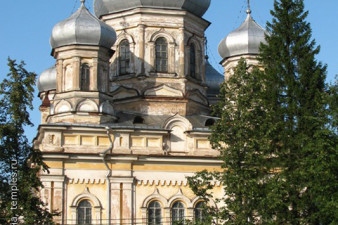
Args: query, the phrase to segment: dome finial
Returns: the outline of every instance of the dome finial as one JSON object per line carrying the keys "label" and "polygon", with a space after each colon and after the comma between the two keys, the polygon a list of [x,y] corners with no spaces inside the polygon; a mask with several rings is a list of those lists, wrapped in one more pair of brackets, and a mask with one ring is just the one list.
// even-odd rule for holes
{"label": "dome finial", "polygon": [[251,14],[250,4],[250,0],[247,0],[248,4],[248,7],[246,12],[248,13],[246,14]]}
{"label": "dome finial", "polygon": [[86,4],[85,3],[85,0],[80,0],[82,5]]}

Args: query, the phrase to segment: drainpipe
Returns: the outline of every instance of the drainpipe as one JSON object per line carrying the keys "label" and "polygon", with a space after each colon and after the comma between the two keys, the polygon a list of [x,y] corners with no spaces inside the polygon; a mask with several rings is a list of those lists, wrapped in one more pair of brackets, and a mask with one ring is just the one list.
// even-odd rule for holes
{"label": "drainpipe", "polygon": [[108,137],[110,142],[110,144],[109,148],[104,151],[98,155],[101,157],[102,157],[103,162],[105,165],[108,171],[107,176],[106,174],[107,184],[107,197],[108,205],[107,203],[108,219],[108,225],[111,225],[111,195],[110,191],[111,187],[109,178],[111,175],[111,170],[108,165],[106,158],[106,156],[108,153],[108,152],[112,151],[113,147],[113,142],[111,138],[110,132],[110,128],[107,126],[106,128]]}

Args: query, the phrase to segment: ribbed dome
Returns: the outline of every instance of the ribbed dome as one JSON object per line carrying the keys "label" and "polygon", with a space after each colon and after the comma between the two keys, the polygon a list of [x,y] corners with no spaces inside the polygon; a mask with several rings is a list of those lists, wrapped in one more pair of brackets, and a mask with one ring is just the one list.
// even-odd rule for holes
{"label": "ribbed dome", "polygon": [[205,63],[206,79],[206,83],[208,88],[207,91],[207,95],[210,96],[215,96],[219,94],[220,90],[220,86],[224,81],[224,76],[220,73],[209,63],[208,59],[207,57]]}
{"label": "ribbed dome", "polygon": [[251,16],[250,11],[249,11],[248,15],[245,21],[240,27],[233,31],[225,38],[221,41],[218,47],[218,51],[220,55],[223,59],[231,57],[236,56],[247,54],[259,54],[259,47],[261,42],[265,43],[265,35],[266,31],[259,25],[255,22]]}
{"label": "ribbed dome", "polygon": [[39,92],[43,92],[56,89],[56,74],[57,76],[56,67],[54,66],[42,72],[39,77],[37,83],[37,85]]}
{"label": "ribbed dome", "polygon": [[87,9],[82,2],[81,6],[72,16],[65,20],[60,22],[54,26],[50,40],[51,45],[53,49],[64,46],[71,45],[91,45],[100,46],[108,48],[112,47],[116,40],[116,34],[114,29],[98,19],[87,10]]}
{"label": "ribbed dome", "polygon": [[186,10],[196,15],[201,17],[206,12],[210,5],[211,0],[95,0],[94,5],[94,10],[97,17],[107,14],[116,12],[135,8],[139,7],[162,8],[177,9],[182,10]]}

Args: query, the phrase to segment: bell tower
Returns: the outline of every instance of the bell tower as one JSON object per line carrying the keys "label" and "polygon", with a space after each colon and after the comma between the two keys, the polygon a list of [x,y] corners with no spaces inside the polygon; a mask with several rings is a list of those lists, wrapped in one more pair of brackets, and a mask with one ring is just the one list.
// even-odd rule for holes
{"label": "bell tower", "polygon": [[52,55],[56,60],[56,89],[54,98],[50,99],[51,105],[50,114],[48,120],[49,123],[77,123],[98,124],[115,121],[114,111],[108,85],[109,75],[109,60],[113,54],[111,48],[115,42],[116,36],[114,29],[99,20],[88,11],[84,4],[84,0],[82,0],[80,8],[70,17],[54,26],[50,40],[52,48]]}

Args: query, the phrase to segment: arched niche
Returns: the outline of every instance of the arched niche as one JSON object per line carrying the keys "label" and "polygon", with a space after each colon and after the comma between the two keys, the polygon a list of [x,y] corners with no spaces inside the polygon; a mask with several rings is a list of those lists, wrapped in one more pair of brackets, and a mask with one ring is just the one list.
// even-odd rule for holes
{"label": "arched niche", "polygon": [[170,139],[170,151],[173,152],[186,152],[187,150],[187,137],[185,131],[193,129],[192,128],[192,126],[190,122],[185,118],[181,116],[177,115],[174,116],[165,121],[164,126],[165,129],[171,130]]}
{"label": "arched niche", "polygon": [[194,50],[195,56],[194,54],[195,64],[195,77],[192,78],[203,81],[205,81],[205,77],[204,79],[202,72],[202,67],[204,63],[203,51],[203,47],[200,40],[194,35],[192,35],[188,40],[186,44],[186,49],[185,54],[189,57],[185,57],[187,67],[185,72],[188,76],[192,77],[190,73],[191,69],[190,67],[191,65],[190,61],[191,59],[190,55],[191,53],[191,47],[194,46]]}
{"label": "arched niche", "polygon": [[65,100],[61,100],[54,108],[54,113],[57,114],[61,113],[70,112],[72,111],[72,107],[71,103]]}
{"label": "arched niche", "polygon": [[109,102],[111,101],[107,100],[101,104],[99,108],[101,113],[103,113],[111,115],[115,115],[115,111],[113,105]]}
{"label": "arched niche", "polygon": [[98,112],[98,108],[97,104],[94,101],[87,99],[81,102],[77,105],[77,110],[75,111],[82,112]]}
{"label": "arched niche", "polygon": [[72,65],[69,64],[64,67],[64,80],[63,78],[64,82],[63,84],[64,88],[64,91],[69,91],[73,89],[73,69]]}

